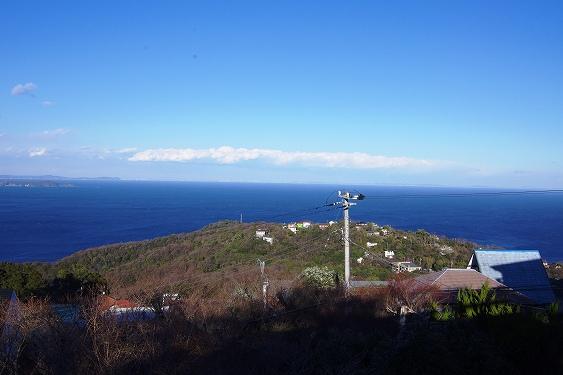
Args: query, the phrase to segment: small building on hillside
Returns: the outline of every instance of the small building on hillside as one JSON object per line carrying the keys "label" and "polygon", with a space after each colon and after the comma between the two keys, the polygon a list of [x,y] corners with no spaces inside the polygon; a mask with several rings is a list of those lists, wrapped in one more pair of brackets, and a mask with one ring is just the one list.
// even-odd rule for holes
{"label": "small building on hillside", "polygon": [[307,221],[302,221],[304,222],[300,222],[296,223],[297,228],[300,229],[308,229],[312,224],[311,222]]}
{"label": "small building on hillside", "polygon": [[124,299],[116,299],[112,297],[104,295],[98,299],[98,311],[102,313],[106,313],[115,317],[121,321],[132,321],[153,319],[156,316],[154,308],[142,306],[132,301]]}
{"label": "small building on hillside", "polygon": [[267,236],[268,233],[267,230],[263,229],[260,229],[256,230],[256,238],[264,241],[270,243],[268,244],[273,244],[273,242],[274,238],[270,236]]}
{"label": "small building on hillside", "polygon": [[376,242],[367,242],[366,245],[369,249],[370,248],[377,246],[379,244]]}
{"label": "small building on hillside", "polygon": [[331,224],[318,224],[319,229],[323,230],[327,229],[330,225]]}
{"label": "small building on hillside", "polygon": [[292,223],[288,224],[286,228],[291,231],[291,232],[295,234],[296,232],[297,234],[297,224],[295,223]]}
{"label": "small building on hillside", "polygon": [[415,280],[420,284],[436,287],[436,297],[440,303],[456,303],[458,291],[465,288],[473,290],[479,290],[486,282],[495,292],[497,301],[502,302],[509,302],[519,304],[529,304],[533,302],[524,295],[509,288],[505,285],[478,272],[472,269],[446,269],[438,272],[434,272],[416,277]]}
{"label": "small building on hillside", "polygon": [[394,251],[389,251],[385,250],[384,253],[385,258],[392,259],[393,259],[395,255]]}
{"label": "small building on hillside", "polygon": [[495,280],[524,295],[539,305],[549,304],[555,301],[555,296],[552,289],[539,251],[535,250],[511,250],[475,249],[467,268],[475,270],[490,278]]}
{"label": "small building on hillside", "polygon": [[392,269],[393,271],[398,273],[403,272],[410,272],[419,271],[423,268],[422,267],[415,264],[415,263],[408,261],[400,261],[396,262],[392,262]]}
{"label": "small building on hillside", "polygon": [[262,239],[260,238],[262,238],[267,234],[267,230],[263,229],[257,229],[255,233],[256,238]]}

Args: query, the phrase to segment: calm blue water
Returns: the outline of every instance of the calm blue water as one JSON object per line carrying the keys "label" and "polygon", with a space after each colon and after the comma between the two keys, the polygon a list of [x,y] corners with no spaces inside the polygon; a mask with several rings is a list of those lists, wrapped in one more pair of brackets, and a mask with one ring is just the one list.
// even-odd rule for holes
{"label": "calm blue water", "polygon": [[[241,212],[245,221],[265,220],[282,222],[306,219],[317,221],[333,220],[340,217],[340,211],[281,214],[311,208],[325,203],[327,196],[339,187],[324,185],[244,184],[226,183],[134,182],[116,182],[74,181],[75,188],[0,188],[0,260],[15,261],[55,260],[81,249],[111,243],[145,239],[168,234],[195,230],[213,222],[224,219],[239,220]],[[373,221],[403,229],[425,229],[434,233],[471,240],[483,245],[494,245],[510,248],[539,249],[544,257],[551,261],[563,259],[563,194],[540,194],[542,195],[485,196],[415,199],[367,199],[351,210],[351,218],[358,221]],[[367,196],[382,197],[406,194],[436,194],[481,191],[469,189],[402,187],[363,187],[355,187]]]}

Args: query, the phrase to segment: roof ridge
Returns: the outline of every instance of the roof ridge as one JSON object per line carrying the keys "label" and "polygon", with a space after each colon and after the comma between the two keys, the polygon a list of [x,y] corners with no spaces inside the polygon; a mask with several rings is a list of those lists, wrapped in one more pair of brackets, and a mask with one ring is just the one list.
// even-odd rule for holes
{"label": "roof ridge", "polygon": [[448,269],[447,268],[439,272],[442,273],[431,283],[434,284],[445,274]]}

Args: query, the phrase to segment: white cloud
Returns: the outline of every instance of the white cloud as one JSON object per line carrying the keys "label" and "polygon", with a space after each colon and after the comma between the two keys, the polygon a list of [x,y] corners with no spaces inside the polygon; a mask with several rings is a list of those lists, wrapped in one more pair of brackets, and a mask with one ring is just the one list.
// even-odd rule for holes
{"label": "white cloud", "polygon": [[31,158],[35,157],[44,156],[47,154],[47,149],[45,148],[33,148],[35,149],[30,149],[28,154]]}
{"label": "white cloud", "polygon": [[49,107],[53,107],[56,103],[52,101],[48,100],[45,100],[41,102],[42,106],[47,108]]}
{"label": "white cloud", "polygon": [[18,84],[13,87],[11,91],[11,95],[13,96],[28,95],[33,95],[33,93],[37,88],[37,87],[34,83],[30,82],[23,84]]}
{"label": "white cloud", "polygon": [[130,157],[128,161],[163,161],[186,162],[203,159],[213,160],[220,164],[231,164],[251,160],[262,160],[279,165],[298,164],[302,165],[334,168],[343,167],[359,169],[412,168],[432,168],[438,166],[440,162],[406,157],[393,157],[357,152],[298,152],[269,149],[258,149],[236,148],[228,146],[223,146],[218,148],[200,149],[150,149],[136,153]]}
{"label": "white cloud", "polygon": [[63,136],[69,133],[70,133],[70,129],[62,128],[57,128],[55,129],[51,129],[31,134],[32,136],[47,139],[51,139]]}
{"label": "white cloud", "polygon": [[127,147],[129,148],[124,148],[112,150],[112,152],[119,154],[123,154],[134,153],[138,149],[134,147]]}

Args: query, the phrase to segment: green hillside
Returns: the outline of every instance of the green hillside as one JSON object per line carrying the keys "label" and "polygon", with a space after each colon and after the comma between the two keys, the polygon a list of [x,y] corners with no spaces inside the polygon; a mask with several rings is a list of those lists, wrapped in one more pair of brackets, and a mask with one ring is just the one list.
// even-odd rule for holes
{"label": "green hillside", "polygon": [[[225,280],[239,281],[246,278],[253,278],[259,275],[257,259],[266,260],[266,273],[271,280],[294,280],[306,267],[316,265],[325,266],[343,275],[343,247],[341,239],[341,224],[336,224],[324,229],[314,225],[295,234],[280,224],[268,223],[253,223],[219,222],[192,233],[174,235],[143,241],[110,245],[78,252],[60,261],[56,267],[82,266],[91,271],[99,273],[108,280],[112,294],[127,295],[149,288],[184,290],[202,286],[225,284]],[[441,269],[447,266],[462,267],[466,265],[474,245],[468,242],[438,237],[421,230],[414,232],[407,232],[385,227],[387,234],[373,237],[373,233],[382,229],[369,226],[351,228],[351,251],[352,275],[354,279],[371,280],[384,280],[391,274],[390,267],[376,259],[383,257],[383,250],[394,250],[396,260],[412,260],[426,269]],[[274,240],[272,245],[256,237],[256,229],[265,229]],[[366,245],[367,241],[378,242],[376,246],[367,249]],[[365,258],[360,265],[356,260],[361,257]],[[372,257],[364,257],[367,250]]]}

